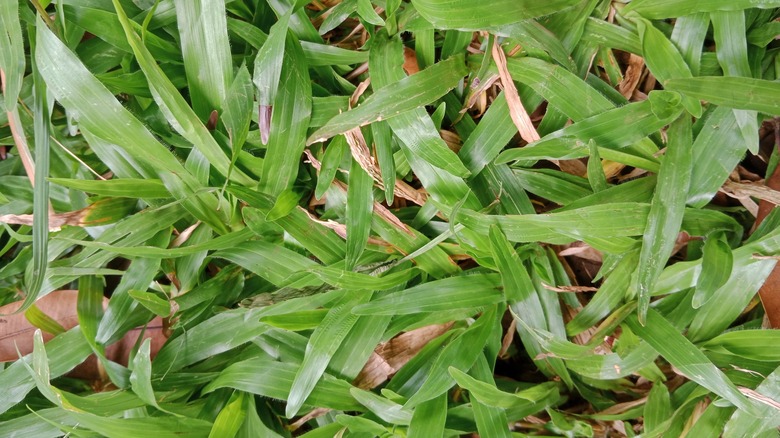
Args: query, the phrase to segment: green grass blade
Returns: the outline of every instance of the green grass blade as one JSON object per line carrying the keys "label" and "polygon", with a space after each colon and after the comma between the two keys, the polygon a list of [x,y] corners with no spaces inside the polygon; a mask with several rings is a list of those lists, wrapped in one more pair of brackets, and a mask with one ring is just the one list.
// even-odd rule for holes
{"label": "green grass blade", "polygon": [[[450,151],[441,138],[431,118],[424,109],[416,107],[410,111],[404,112],[390,119],[388,123],[399,140],[400,145],[409,164],[433,199],[443,205],[437,206],[446,211],[468,195],[469,187],[457,175],[468,175],[468,171],[454,152]],[[416,76],[424,73],[428,76],[436,66],[438,72],[447,63],[452,66],[460,64],[460,60],[452,58],[405,79],[402,68],[403,58],[403,46],[399,38],[389,39],[385,33],[380,33],[372,46],[369,61],[369,69],[376,92],[375,96],[383,90],[392,95],[402,81],[408,84]],[[452,75],[453,85],[458,80]]]}
{"label": "green grass blade", "polygon": [[393,155],[393,141],[392,132],[387,122],[381,121],[370,124],[376,150],[376,155],[379,165],[382,178],[382,182],[385,187],[385,201],[388,205],[392,205],[394,198],[394,189],[396,178],[396,172],[395,161]]}
{"label": "green grass blade", "polygon": [[[574,74],[563,68],[536,58],[525,57],[507,59],[507,66],[514,80],[530,86],[550,103],[575,121],[581,120],[612,109],[616,107],[605,96]],[[582,100],[578,103],[573,102],[570,97],[572,93],[577,94]]]}
{"label": "green grass blade", "polygon": [[98,195],[113,197],[123,197],[145,199],[149,199],[170,198],[171,196],[161,181],[153,179],[141,179],[125,178],[106,180],[84,180],[65,178],[49,178],[48,181],[61,186],[79,190]]}
{"label": "green grass blade", "polygon": [[548,135],[528,147],[506,150],[497,157],[496,163],[504,163],[520,159],[528,159],[527,155],[535,153],[536,148],[547,148],[551,151],[560,151],[561,157],[565,157],[571,152],[579,149],[581,154],[587,154],[587,144],[592,139],[601,148],[617,150],[631,146],[674,120],[681,110],[679,95],[663,91],[653,91],[647,100],[600,113]]}
{"label": "green grass blade", "polygon": [[607,47],[622,50],[631,53],[641,55],[642,51],[641,44],[636,33],[624,28],[596,18],[591,16],[586,23],[583,35],[583,41],[587,41]]}
{"label": "green grass blade", "polygon": [[244,309],[238,309],[218,314],[190,329],[173,339],[169,340],[159,352],[153,363],[153,370],[156,375],[164,375],[168,373],[177,371],[184,367],[222,352],[230,350],[246,343],[268,330],[268,326],[258,321],[260,313]]}
{"label": "green grass blade", "polygon": [[548,169],[516,169],[513,173],[520,185],[527,191],[561,205],[567,205],[576,201],[587,197],[594,194],[587,181],[583,178],[564,172]]}
{"label": "green grass blade", "polygon": [[523,391],[512,394],[501,391],[492,384],[481,381],[455,368],[451,367],[448,371],[450,375],[454,378],[458,385],[467,390],[470,391],[471,395],[487,405],[507,409],[511,409],[544,401],[553,402],[558,396],[557,386],[552,382],[544,383]]}
{"label": "green grass blade", "polygon": [[326,126],[322,127],[310,137],[308,143],[312,143],[324,140],[347,131],[356,127],[365,125],[378,120],[387,119],[409,110],[431,103],[445,94],[457,84],[467,72],[461,58],[455,57],[436,64],[429,69],[403,79],[391,88],[380,87],[375,93],[357,108],[331,119]]}
{"label": "green grass blade", "polygon": [[[290,13],[282,16],[272,27],[266,40],[256,56],[254,63],[254,83],[257,88],[258,104],[261,106],[272,106],[275,100],[280,80],[285,50],[285,45],[290,17]],[[261,134],[263,121],[261,121]]]}
{"label": "green grass blade", "polygon": [[[734,113],[730,108],[720,107],[705,115],[701,122],[702,126],[693,144],[693,164],[688,199],[688,204],[698,208],[704,206],[715,195],[729,175],[731,171],[743,157],[747,146],[742,139],[737,121]],[[719,151],[713,156],[712,151]]]}
{"label": "green grass blade", "polygon": [[311,393],[325,371],[330,360],[349,331],[357,320],[358,316],[351,313],[353,307],[369,300],[371,295],[364,292],[346,296],[334,307],[330,311],[321,324],[313,333],[306,348],[306,354],[297,372],[289,393],[288,402],[285,412],[288,418],[295,416]]}
{"label": "green grass blade", "polygon": [[[719,62],[726,76],[733,76],[752,77],[751,67],[749,62],[748,47],[746,36],[745,12],[740,11],[710,13],[713,29],[713,35],[718,49],[716,53]],[[752,153],[757,153],[759,144],[757,115],[755,111],[735,110],[735,115],[746,144]]]}
{"label": "green grass blade", "polygon": [[691,120],[688,115],[683,115],[669,126],[667,149],[658,177],[658,182],[647,220],[647,225],[643,235],[643,242],[637,269],[639,301],[638,309],[640,321],[644,324],[644,318],[650,302],[650,293],[658,276],[665,266],[673,250],[684,216],[692,164],[692,133]]}
{"label": "green grass blade", "polygon": [[254,102],[252,80],[248,70],[245,65],[242,65],[235,77],[227,92],[225,99],[221,104],[223,111],[222,120],[225,126],[232,148],[233,157],[231,161],[235,163],[241,151],[248,134]]}
{"label": "green grass blade", "polygon": [[[475,176],[493,160],[514,136],[513,126],[505,96],[502,91],[484,115],[477,127],[465,141],[459,152],[459,156],[465,167]],[[514,74],[513,79],[517,80]]]}
{"label": "green grass blade", "polygon": [[250,397],[244,392],[235,391],[231,396],[226,405],[220,411],[215,420],[208,438],[232,437],[236,436],[243,424],[245,419],[248,414],[249,402]]}
{"label": "green grass blade", "polygon": [[[49,220],[49,184],[47,180],[50,170],[50,116],[47,96],[48,90],[34,58],[32,64],[34,87],[34,119],[35,165],[33,207],[33,239],[32,244],[33,262],[29,277],[25,278],[26,288],[26,294],[24,302],[17,312],[22,312],[34,303],[40,294],[48,264]],[[46,27],[42,20],[36,19],[36,28]]]}
{"label": "green grass blade", "polygon": [[227,30],[226,15],[223,3],[198,0],[175,0],[175,7],[182,54],[189,87],[189,93],[195,113],[202,120],[206,120],[212,111],[220,109],[227,96],[228,89],[233,81],[233,68]]}
{"label": "green grass blade", "polygon": [[754,110],[772,115],[780,115],[780,84],[772,81],[742,77],[723,77],[709,76],[706,77],[671,79],[664,83],[666,89],[680,92],[717,105],[721,105],[729,108]]}
{"label": "green grass blade", "polygon": [[347,240],[345,264],[345,270],[352,270],[366,247],[370,232],[371,225],[370,218],[373,211],[373,179],[360,165],[356,160],[352,160],[350,172],[346,211]]}
{"label": "green grass blade", "polygon": [[671,36],[671,40],[676,46],[689,68],[693,76],[698,76],[700,71],[703,44],[706,37],[709,26],[709,18],[707,14],[702,13],[692,14],[693,15],[683,16],[677,19]]}
{"label": "green grass blade", "polygon": [[370,0],[357,0],[357,12],[360,17],[367,22],[374,25],[379,26],[384,26],[385,24],[384,20],[377,14]]}
{"label": "green grass blade", "polygon": [[774,362],[780,360],[780,352],[772,348],[765,348],[769,345],[773,345],[780,340],[780,332],[776,330],[737,330],[723,333],[715,338],[710,340],[703,344],[703,347],[712,350],[725,350],[736,355],[761,361]]}
{"label": "green grass blade", "polygon": [[662,316],[654,310],[648,310],[646,325],[639,324],[638,320],[629,317],[626,321],[631,330],[647,342],[684,375],[693,381],[726,399],[739,408],[751,413],[758,411],[724,374],[708,360],[702,352],[688,340]]}
{"label": "green grass blade", "polygon": [[[93,352],[78,328],[74,328],[62,335],[56,337],[47,343],[47,355],[50,361],[49,373],[51,377],[58,377],[64,374],[86,359]],[[32,355],[28,355],[22,359],[13,363],[0,372],[0,389],[5,395],[0,402],[0,412],[4,413],[21,401],[36,385],[26,367],[32,362]]]}
{"label": "green grass blade", "polygon": [[725,284],[732,274],[733,262],[733,254],[723,235],[713,235],[708,237],[704,245],[702,260],[702,270],[696,285],[696,290],[692,300],[692,307],[698,308],[707,303],[717,290]]}
{"label": "green grass blade", "polygon": [[662,427],[663,423],[667,421],[673,414],[668,388],[662,383],[658,382],[651,389],[643,412],[645,432],[659,433],[665,431]]}
{"label": "green grass blade", "polygon": [[150,354],[150,347],[151,339],[147,338],[143,342],[136,355],[133,360],[133,370],[130,376],[130,380],[133,392],[142,400],[146,403],[159,409],[161,409],[157,403],[156,397],[152,388],[151,378],[152,370]]}
{"label": "green grass blade", "polygon": [[237,264],[277,285],[281,285],[293,275],[300,271],[317,266],[316,263],[304,256],[284,247],[261,241],[249,241],[214,253],[213,257],[222,258]]}
{"label": "green grass blade", "polygon": [[418,275],[418,270],[413,268],[378,276],[349,271],[330,267],[319,267],[310,271],[327,283],[337,288],[352,289],[377,290],[385,290],[404,284]]}
{"label": "green grass blade", "polygon": [[13,111],[16,107],[18,97],[22,88],[25,66],[24,44],[22,34],[21,23],[19,16],[19,2],[9,1],[0,5],[0,46],[0,68],[4,75],[3,79],[5,111]]}
{"label": "green grass blade", "polygon": [[496,216],[461,210],[458,215],[458,219],[469,228],[479,233],[488,233],[491,225],[497,224],[511,242],[561,241],[595,237],[610,238],[625,236],[638,236],[644,232],[649,205],[636,203],[612,203],[614,204],[597,205],[564,212],[533,215],[512,215]]}
{"label": "green grass blade", "polygon": [[491,306],[480,316],[478,320],[459,336],[446,346],[442,350],[434,362],[425,381],[420,388],[404,405],[407,408],[415,407],[421,403],[432,399],[444,393],[456,383],[447,370],[455,369],[460,371],[469,370],[482,352],[497,321],[497,306]]}
{"label": "green grass blade", "polygon": [[[542,302],[525,267],[504,235],[497,226],[491,226],[489,233],[491,246],[491,252],[501,274],[502,282],[507,301],[515,317],[522,321],[517,330],[523,342],[524,347],[531,358],[536,358],[543,352],[538,342],[532,337],[527,328],[549,330]],[[548,358],[542,362],[546,372],[566,374],[563,364],[558,358]]]}
{"label": "green grass blade", "polygon": [[354,398],[381,419],[387,423],[403,425],[409,425],[412,418],[412,412],[403,409],[403,406],[388,399],[368,391],[357,388],[351,388],[350,392]]}
{"label": "green grass blade", "polygon": [[[747,412],[739,409],[726,424],[723,433],[723,437],[730,438],[746,434],[750,434],[754,436],[770,436],[776,432],[776,428],[780,426],[780,420],[777,415],[777,407],[763,403],[758,405],[762,415],[756,416],[752,416]],[[777,368],[770,374],[766,378],[754,391],[759,397],[764,396],[776,402],[780,397],[780,368]]]}
{"label": "green grass blade", "polygon": [[144,45],[141,39],[133,29],[118,0],[114,0],[114,4],[127,39],[140,66],[147,78],[153,95],[157,103],[168,121],[177,131],[194,145],[222,175],[231,175],[231,179],[242,185],[253,185],[252,179],[239,170],[230,171],[230,160],[211,135],[193,110],[187,103],[157,63],[155,59]]}
{"label": "green grass blade", "polygon": [[672,17],[679,17],[700,12],[729,11],[738,11],[753,8],[769,8],[780,7],[780,1],[776,0],[709,0],[705,2],[690,0],[683,1],[671,0],[636,0],[624,9],[624,13],[632,12],[636,12],[649,19],[664,19]]}
{"label": "green grass blade", "polygon": [[709,339],[720,333],[736,320],[758,291],[772,270],[775,262],[771,260],[754,260],[750,257],[734,264],[730,277],[727,282],[714,293],[710,300],[699,308],[689,328],[688,337],[693,341],[697,342]]}
{"label": "green grass blade", "polygon": [[[639,19],[637,23],[645,61],[652,74],[661,82],[674,78],[691,78],[692,76],[689,66],[685,62],[682,56],[674,45],[661,31],[654,27],[652,23],[646,20]],[[692,97],[684,96],[682,102],[688,112],[697,118],[701,116],[702,110],[700,102]]]}
{"label": "green grass blade", "polygon": [[[44,26],[37,29],[37,38],[36,59],[39,70],[53,96],[66,108],[77,114],[80,127],[95,148],[106,142],[116,145],[136,160],[144,162],[152,172],[169,172],[176,175],[168,178],[166,186],[176,194],[187,193],[187,187],[197,186],[192,176],[168,149],[153,137],[144,125],[119,103],[109,91],[98,81],[60,40]],[[185,204],[191,208],[213,211],[208,217],[213,217],[216,206],[216,198],[203,194],[195,198],[186,200]],[[209,220],[210,224],[220,230],[219,221]],[[97,143],[91,141],[96,137],[102,140]],[[201,203],[209,207],[202,208]]]}
{"label": "green grass blade", "polygon": [[[508,423],[507,415],[504,409],[486,404],[482,400],[474,395],[471,400],[474,414],[474,418],[477,425],[477,430],[482,436],[501,437],[511,438],[511,433],[507,427]],[[489,385],[494,385],[492,373],[487,360],[484,355],[480,355],[470,372],[475,381],[480,383],[485,382]],[[452,377],[457,379],[455,375],[461,376],[466,375],[454,368],[450,368],[449,371]]]}
{"label": "green grass blade", "polygon": [[394,292],[373,300],[369,303],[360,305],[354,308],[354,313],[361,315],[390,315],[426,312],[446,311],[456,309],[479,308],[504,301],[503,294],[497,289],[499,278],[494,274],[475,274],[461,277],[453,277],[441,280],[431,281],[400,292]]}
{"label": "green grass blade", "polygon": [[491,4],[491,8],[485,8],[483,5],[466,0],[413,0],[412,3],[421,16],[438,28],[469,30],[483,30],[491,27],[511,24],[521,20],[544,16],[576,4],[578,0],[553,0],[543,3],[526,0],[500,0]]}
{"label": "green grass blade", "polygon": [[[318,259],[327,264],[332,264],[344,259],[346,251],[343,239],[331,230],[313,221],[302,209],[296,208],[287,215],[276,221],[285,231],[289,233]],[[238,187],[232,187],[228,190],[255,208],[260,212],[269,211],[273,204],[271,198],[250,189]],[[244,217],[248,224],[252,221],[251,209],[244,209]]]}
{"label": "green grass blade", "polygon": [[441,395],[419,404],[415,409],[409,425],[409,429],[406,435],[410,438],[425,438],[444,435],[445,422],[447,414],[447,397],[445,393]]}
{"label": "green grass blade", "polygon": [[[322,158],[320,171],[315,191],[315,198],[322,199],[326,192],[330,187],[342,162],[343,162],[348,150],[348,146],[345,137],[340,135],[332,139],[327,148]],[[390,189],[392,193],[392,184]]]}
{"label": "green grass blade", "polygon": [[131,438],[139,434],[150,435],[162,438],[189,437],[204,437],[212,427],[212,423],[201,419],[191,418],[179,418],[171,416],[164,417],[118,418],[103,417],[84,412],[70,414],[80,425],[101,435],[114,438]]}
{"label": "green grass blade", "polygon": [[312,110],[311,86],[309,74],[299,41],[293,35],[287,35],[282,68],[282,74],[286,79],[279,88],[273,104],[273,111],[271,115],[268,145],[262,171],[261,188],[265,193],[276,196],[285,190],[291,188],[297,176],[301,155],[305,147],[306,133]]}

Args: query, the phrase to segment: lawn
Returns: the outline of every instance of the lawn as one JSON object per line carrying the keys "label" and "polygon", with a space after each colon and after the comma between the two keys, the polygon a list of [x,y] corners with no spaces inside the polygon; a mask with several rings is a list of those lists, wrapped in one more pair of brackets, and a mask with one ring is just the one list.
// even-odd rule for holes
{"label": "lawn", "polygon": [[57,0],[3,0],[0,8],[0,362],[0,437],[485,437],[777,437],[780,421],[780,224],[780,57],[780,0]]}

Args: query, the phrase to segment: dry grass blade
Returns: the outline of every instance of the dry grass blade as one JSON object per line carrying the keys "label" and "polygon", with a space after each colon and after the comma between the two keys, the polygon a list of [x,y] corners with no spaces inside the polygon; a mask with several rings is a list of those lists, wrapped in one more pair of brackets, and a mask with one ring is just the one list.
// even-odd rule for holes
{"label": "dry grass blade", "polygon": [[523,106],[516,87],[507,68],[505,54],[499,44],[494,44],[492,48],[492,56],[497,66],[502,86],[503,86],[511,117],[521,136],[526,142],[531,143],[541,139],[533,124],[528,113]]}
{"label": "dry grass blade", "polygon": [[[372,178],[380,189],[384,190],[384,184],[380,168],[374,157],[370,152],[368,146],[360,128],[355,128],[344,133],[353,157],[360,165]],[[400,179],[395,179],[394,194],[399,197],[406,199],[420,206],[424,205],[427,200],[427,196]]]}
{"label": "dry grass blade", "polygon": [[738,182],[727,180],[722,187],[722,190],[728,195],[737,198],[755,197],[760,200],[776,205],[780,205],[780,192],[766,185],[748,182]]}

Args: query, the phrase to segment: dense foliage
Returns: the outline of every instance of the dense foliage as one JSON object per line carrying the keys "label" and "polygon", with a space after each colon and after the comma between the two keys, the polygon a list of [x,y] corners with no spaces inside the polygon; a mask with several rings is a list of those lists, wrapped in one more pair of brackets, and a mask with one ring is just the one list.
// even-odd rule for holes
{"label": "dense foliage", "polygon": [[[33,353],[0,369],[0,436],[41,437],[303,436],[307,437],[610,436],[773,437],[780,425],[780,333],[780,280],[771,277],[780,249],[780,215],[770,210],[780,200],[778,162],[780,90],[779,0],[410,0],[33,0],[0,2],[0,68],[3,74],[0,134],[0,305],[20,300],[29,321],[55,337],[45,345],[37,334]],[[163,317],[171,335],[156,357],[148,342],[138,342],[129,365],[108,360],[106,347],[156,316]],[[67,330],[33,305],[38,298],[76,288],[78,326]],[[101,382],[83,382],[66,374],[93,353],[103,369]]]}

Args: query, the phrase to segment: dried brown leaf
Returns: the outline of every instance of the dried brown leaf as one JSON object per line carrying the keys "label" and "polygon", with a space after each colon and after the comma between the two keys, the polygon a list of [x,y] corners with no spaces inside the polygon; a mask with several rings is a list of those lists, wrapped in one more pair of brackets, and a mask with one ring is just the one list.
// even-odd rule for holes
{"label": "dried brown leaf", "polygon": [[428,342],[445,333],[452,327],[453,323],[447,323],[423,327],[403,333],[386,342],[379,344],[370,358],[352,384],[363,389],[371,389],[383,383],[415,356]]}
{"label": "dried brown leaf", "polygon": [[645,63],[643,58],[634,54],[630,54],[628,62],[628,66],[624,75],[624,77],[618,87],[619,92],[628,99],[632,97],[640,81],[644,68]]}
{"label": "dried brown leaf", "polygon": [[505,55],[499,44],[494,44],[492,50],[492,56],[498,68],[499,74],[504,90],[511,117],[521,136],[526,142],[531,143],[540,139],[540,137],[532,123],[529,115],[523,106],[516,87],[507,68]]}

